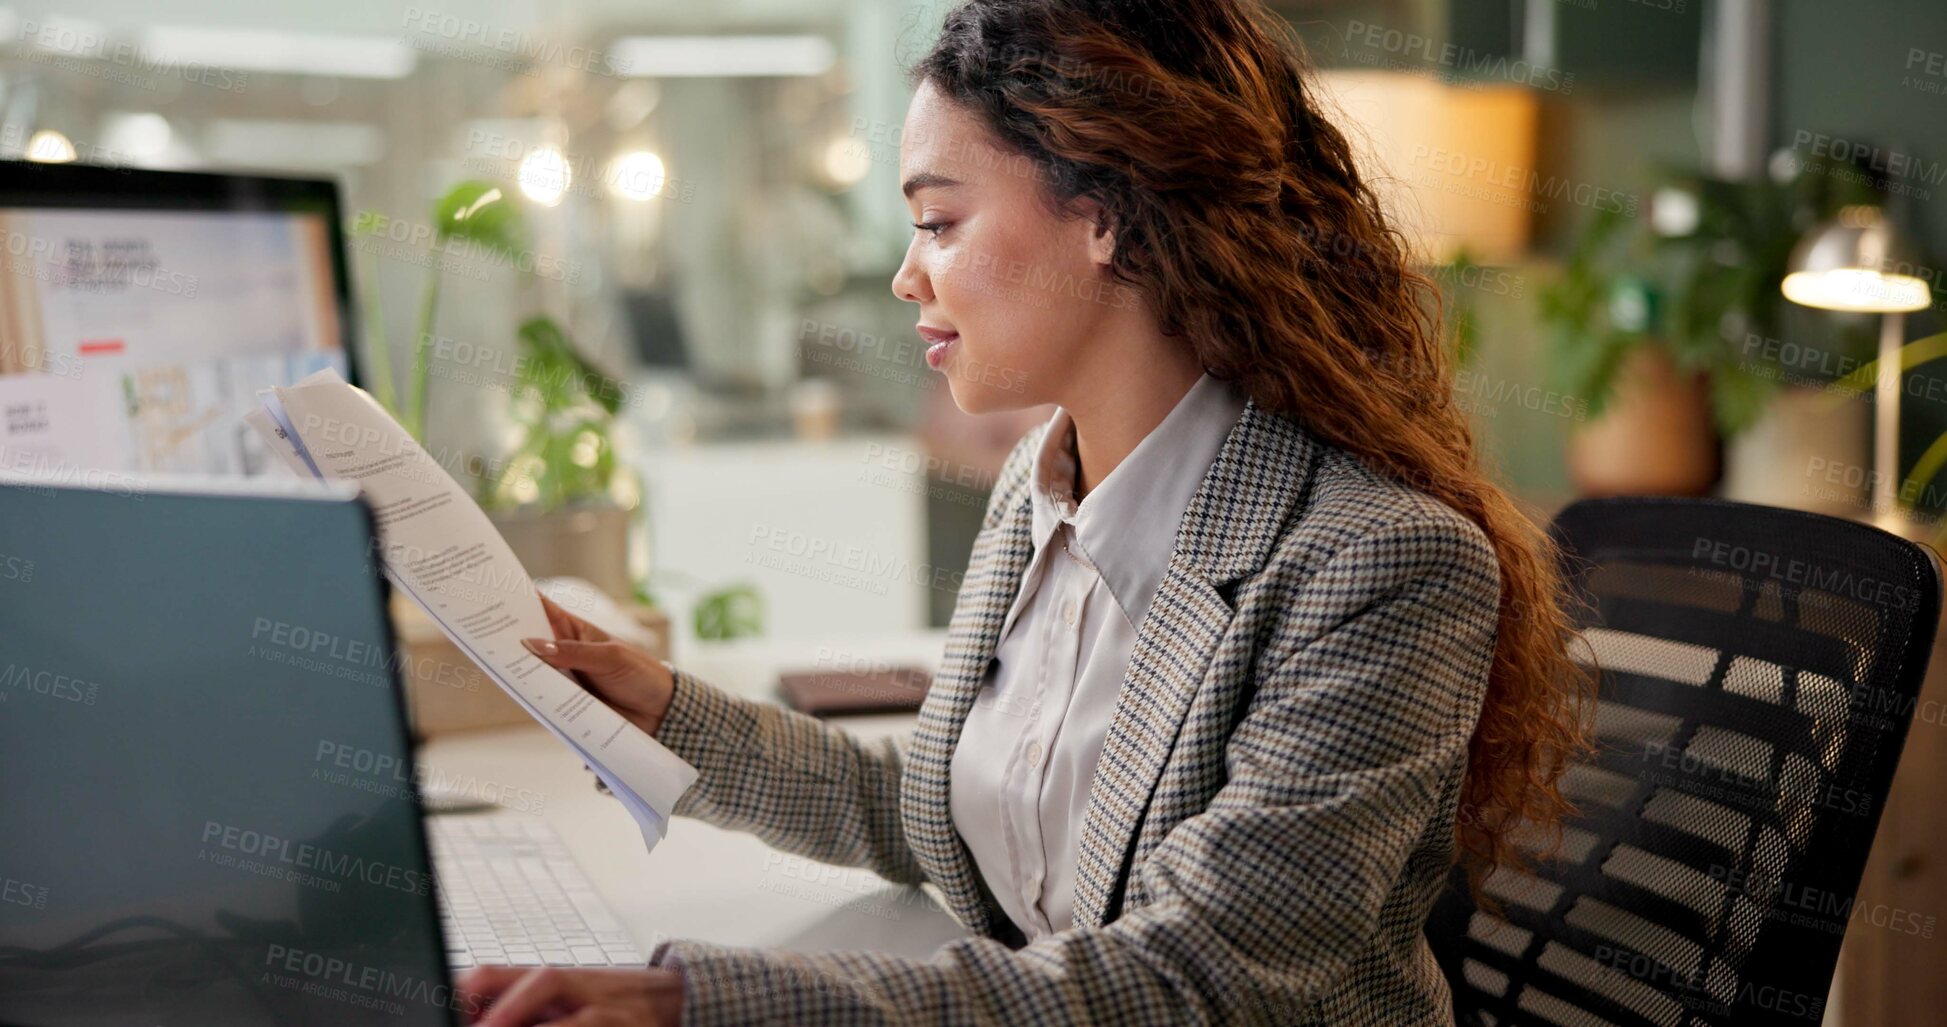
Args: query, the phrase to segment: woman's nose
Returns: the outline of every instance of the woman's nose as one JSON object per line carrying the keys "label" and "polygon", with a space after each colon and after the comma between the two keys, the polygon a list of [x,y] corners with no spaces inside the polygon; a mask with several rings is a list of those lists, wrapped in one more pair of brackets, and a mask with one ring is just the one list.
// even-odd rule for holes
{"label": "woman's nose", "polygon": [[899,299],[916,304],[923,304],[931,299],[930,283],[926,275],[913,258],[912,251],[910,247],[891,283],[891,289]]}

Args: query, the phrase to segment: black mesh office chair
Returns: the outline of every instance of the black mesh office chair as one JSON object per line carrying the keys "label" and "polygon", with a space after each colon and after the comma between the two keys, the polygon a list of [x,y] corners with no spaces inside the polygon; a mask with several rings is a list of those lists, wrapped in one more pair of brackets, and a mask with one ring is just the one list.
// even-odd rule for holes
{"label": "black mesh office chair", "polygon": [[1813,514],[1708,500],[1618,499],[1577,502],[1553,526],[1569,581],[1589,606],[1579,620],[1600,675],[1596,757],[1572,769],[1564,785],[1582,809],[1566,830],[1559,856],[1526,875],[1496,874],[1485,888],[1502,915],[1483,913],[1467,898],[1458,872],[1426,930],[1453,990],[1458,1024],[1639,1027],[1819,1023],[1852,904],[1921,685],[1939,616],[1941,571],[1930,550],[1868,526]]}

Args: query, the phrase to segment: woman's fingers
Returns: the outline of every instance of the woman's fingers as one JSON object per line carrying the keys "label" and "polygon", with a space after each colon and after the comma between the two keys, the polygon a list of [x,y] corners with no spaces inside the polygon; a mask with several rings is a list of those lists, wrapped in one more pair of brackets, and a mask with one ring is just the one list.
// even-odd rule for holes
{"label": "woman's fingers", "polygon": [[681,978],[668,970],[603,970],[544,968],[517,974],[512,984],[498,992],[481,1023],[484,1027],[525,1027],[543,1021],[575,1027],[662,1027],[679,1022],[682,1002]]}
{"label": "woman's fingers", "polygon": [[557,637],[587,642],[604,642],[613,640],[606,632],[563,608],[543,594],[537,591]]}
{"label": "woman's fingers", "polygon": [[554,1010],[575,1010],[586,1004],[585,992],[586,977],[571,971],[544,968],[527,972],[492,1000],[484,1018],[479,1021],[483,1027],[527,1027]]}
{"label": "woman's fingers", "polygon": [[564,639],[524,639],[523,644],[544,662],[557,669],[565,671],[578,671],[595,676],[622,674],[632,669],[630,650],[623,644],[610,641],[593,642]]}
{"label": "woman's fingers", "polygon": [[541,661],[573,678],[585,689],[630,719],[637,726],[653,736],[673,701],[674,680],[659,660],[645,651],[627,643],[613,641],[585,642],[568,639],[528,639],[521,641]]}
{"label": "woman's fingers", "polygon": [[556,603],[537,590],[537,595],[540,599],[551,626],[557,637],[572,637],[574,629],[572,617]]}
{"label": "woman's fingers", "polygon": [[647,1021],[616,1009],[590,1005],[584,1007],[563,1019],[549,1021],[541,1027],[646,1027],[657,1021]]}
{"label": "woman's fingers", "polygon": [[523,968],[508,966],[483,966],[468,972],[458,984],[462,996],[459,1009],[466,1013],[469,1023],[477,1022],[487,1007],[528,972]]}

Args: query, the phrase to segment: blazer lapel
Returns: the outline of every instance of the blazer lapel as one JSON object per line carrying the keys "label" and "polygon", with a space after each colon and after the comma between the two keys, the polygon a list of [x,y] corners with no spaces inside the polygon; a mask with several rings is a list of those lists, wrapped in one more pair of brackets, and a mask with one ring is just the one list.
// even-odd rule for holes
{"label": "blazer lapel", "polygon": [[[1304,500],[1318,446],[1290,420],[1263,411],[1252,401],[1246,407],[1190,503],[1178,532],[1170,565],[1139,630],[1091,788],[1080,847],[1074,913],[1077,926],[1099,926],[1119,916],[1124,879],[1135,857],[1139,830],[1156,799],[1157,787],[1200,691],[1211,689],[1235,690],[1242,682],[1253,645],[1224,645],[1234,612],[1224,590],[1262,567],[1283,528]],[[1202,710],[1228,710],[1225,702],[1205,702]]]}
{"label": "blazer lapel", "polygon": [[986,935],[992,927],[970,853],[952,823],[948,777],[953,750],[989,667],[1033,549],[1030,494],[1025,488],[992,531],[984,534],[976,545],[953,613],[941,665],[925,699],[907,755],[901,795],[901,814],[909,845],[930,880],[940,888],[955,915],[974,932]]}
{"label": "blazer lapel", "polygon": [[[1075,911],[1077,926],[1098,926],[1118,915],[1122,881],[1135,854],[1135,841],[1194,699],[1215,680],[1225,689],[1238,686],[1251,645],[1224,645],[1234,612],[1223,590],[1260,569],[1282,528],[1302,501],[1319,448],[1300,427],[1249,402],[1186,510],[1167,571],[1139,631],[1091,789],[1081,844]],[[949,628],[945,651],[908,748],[900,807],[908,845],[957,918],[976,934],[991,934],[993,926],[970,853],[953,826],[948,775],[954,746],[989,668],[1033,551],[1031,498],[1023,487],[1015,501],[976,543]]]}
{"label": "blazer lapel", "polygon": [[1206,676],[1212,656],[1231,619],[1232,610],[1210,584],[1174,558],[1139,630],[1105,743],[1095,770],[1080,845],[1074,913],[1079,925],[1099,925],[1105,921],[1134,837],[1193,697]]}

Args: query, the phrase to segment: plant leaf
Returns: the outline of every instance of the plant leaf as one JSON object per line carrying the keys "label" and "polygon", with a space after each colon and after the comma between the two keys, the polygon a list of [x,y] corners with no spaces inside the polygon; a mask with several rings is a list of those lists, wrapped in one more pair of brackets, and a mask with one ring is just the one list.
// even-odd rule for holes
{"label": "plant leaf", "polygon": [[[1947,355],[1947,331],[1906,343],[1898,351],[1900,368],[1903,372]],[[1862,364],[1850,373],[1826,386],[1830,392],[1842,398],[1849,398],[1874,391],[1877,384],[1879,360],[1875,358]]]}
{"label": "plant leaf", "polygon": [[527,247],[527,229],[519,208],[499,185],[481,180],[466,180],[455,185],[434,203],[434,229],[441,239],[460,239],[476,243],[500,255],[516,257]]}

